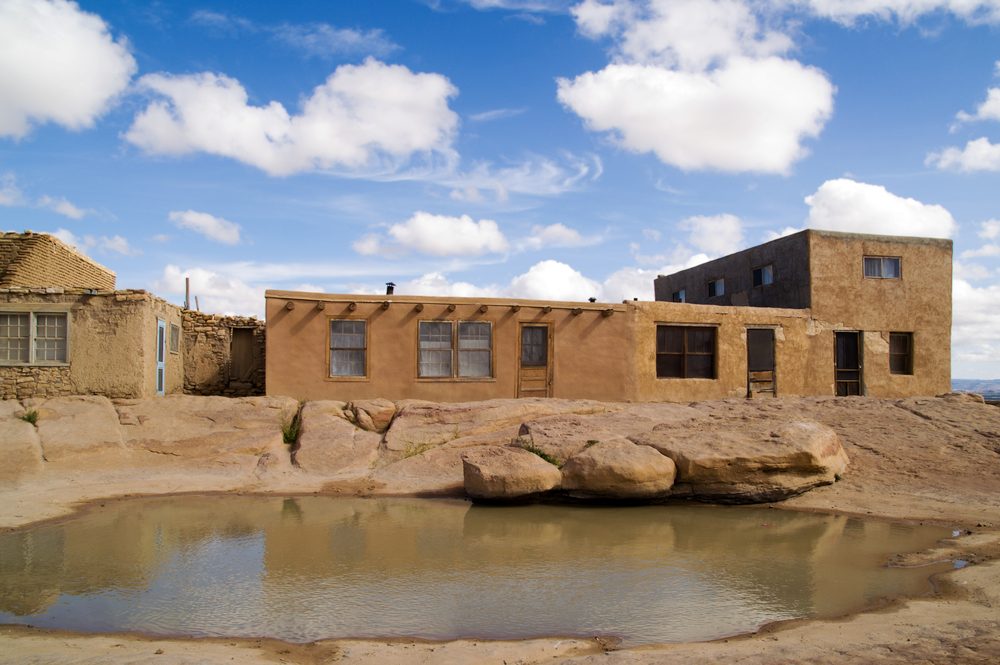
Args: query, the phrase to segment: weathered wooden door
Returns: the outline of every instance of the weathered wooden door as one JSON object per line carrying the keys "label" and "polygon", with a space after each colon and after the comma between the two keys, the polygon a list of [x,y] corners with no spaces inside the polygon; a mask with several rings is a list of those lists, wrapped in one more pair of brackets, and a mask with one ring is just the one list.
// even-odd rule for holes
{"label": "weathered wooden door", "polygon": [[543,324],[532,324],[522,323],[520,332],[518,381],[518,397],[551,397],[551,355],[552,343],[550,326]]}
{"label": "weathered wooden door", "polygon": [[251,381],[254,369],[253,353],[254,331],[249,328],[231,328],[230,366],[230,381],[247,382]]}
{"label": "weathered wooden door", "polygon": [[777,382],[775,356],[775,334],[773,329],[747,329],[748,397],[754,397],[761,394],[773,396],[777,394],[776,386]]}
{"label": "weathered wooden door", "polygon": [[860,332],[835,332],[835,394],[839,396],[862,395],[862,375],[863,371]]}
{"label": "weathered wooden door", "polygon": [[156,394],[161,396],[165,394],[165,368],[166,346],[166,325],[165,321],[157,319],[156,356],[156,379]]}

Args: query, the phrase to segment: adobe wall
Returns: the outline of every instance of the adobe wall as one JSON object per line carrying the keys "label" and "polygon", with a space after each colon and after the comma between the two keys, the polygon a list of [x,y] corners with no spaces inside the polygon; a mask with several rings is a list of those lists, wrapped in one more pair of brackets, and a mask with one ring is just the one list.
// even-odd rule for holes
{"label": "adobe wall", "polygon": [[[349,296],[268,291],[266,297],[267,395],[287,395],[301,400],[377,398],[402,399],[409,398],[451,402],[517,397],[519,324],[523,322],[552,324],[552,397],[626,401],[630,360],[629,323],[624,306],[590,303],[406,296]],[[458,378],[417,378],[418,322],[422,320],[449,321],[487,321],[493,324],[493,377],[482,379]],[[336,318],[362,319],[368,322],[368,376],[364,378],[329,378],[329,320]],[[603,316],[603,310],[612,310],[612,316]]]}
{"label": "adobe wall", "polygon": [[[27,312],[66,312],[68,316],[68,364],[31,365],[11,364],[0,365],[0,398],[19,398],[53,396],[71,394],[99,394],[114,398],[137,398],[155,396],[155,355],[156,315],[180,325],[179,308],[143,291],[108,291],[92,294],[80,289],[49,288],[44,289],[12,288],[0,289],[0,311]],[[168,352],[165,363],[167,392],[177,392],[182,388],[182,354],[172,355]]]}
{"label": "adobe wall", "polygon": [[[812,312],[818,321],[816,333],[824,339],[811,358],[811,365],[833,380],[834,331],[839,330],[863,330],[863,374],[866,394],[873,397],[931,395],[949,392],[951,388],[952,244],[950,240],[918,238],[894,238],[814,231],[810,236],[810,254],[812,258]],[[889,332],[912,332],[914,337],[913,375],[892,374],[889,370]],[[863,258],[867,256],[897,256],[901,258],[901,279],[864,278]]]}
{"label": "adobe wall", "polygon": [[99,290],[115,290],[115,273],[78,252],[52,236],[28,232],[24,233],[8,233],[0,234],[0,286],[87,288]]}
{"label": "adobe wall", "polygon": [[[214,315],[191,310],[183,310],[184,375],[183,380],[183,389],[186,394],[240,396],[264,394],[265,386],[265,322],[253,317],[226,316]],[[230,380],[232,328],[252,329],[254,342],[253,359],[254,368],[250,382]]]}
{"label": "adobe wall", "polygon": [[[664,302],[637,302],[629,304],[634,334],[633,354],[629,362],[634,369],[632,394],[637,401],[680,401],[743,397],[747,395],[747,327],[771,328],[775,329],[775,354],[778,395],[816,395],[833,394],[832,376],[828,386],[808,365],[813,349],[820,342],[812,332],[809,310],[699,305]],[[657,324],[707,326],[716,327],[716,379],[681,378],[657,378],[656,373],[656,328]]]}
{"label": "adobe wall", "polygon": [[[673,293],[683,289],[686,293],[686,303],[698,304],[791,308],[810,308],[808,231],[777,239],[667,276],[658,276],[654,281],[655,301],[670,301]],[[766,265],[772,265],[774,280],[772,284],[753,287],[753,269]],[[708,297],[708,281],[724,278],[724,295]]]}

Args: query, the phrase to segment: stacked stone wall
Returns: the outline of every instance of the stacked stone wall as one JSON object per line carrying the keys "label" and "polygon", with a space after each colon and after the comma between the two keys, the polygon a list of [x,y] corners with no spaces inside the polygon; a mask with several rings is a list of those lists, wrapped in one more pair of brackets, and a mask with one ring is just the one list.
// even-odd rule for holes
{"label": "stacked stone wall", "polygon": [[[224,316],[209,314],[191,310],[184,310],[183,318],[184,390],[185,394],[202,395],[243,396],[264,394],[265,384],[265,322],[254,317]],[[231,353],[232,332],[234,328],[250,329],[253,336],[253,364],[249,380],[245,381],[231,379],[232,360]]]}
{"label": "stacked stone wall", "polygon": [[33,397],[52,397],[72,395],[77,393],[71,374],[68,366],[22,366],[18,367],[0,367],[0,399],[25,399]]}
{"label": "stacked stone wall", "polygon": [[57,287],[111,290],[115,289],[115,273],[88,258],[52,236],[27,232],[23,233],[0,233],[0,287]]}

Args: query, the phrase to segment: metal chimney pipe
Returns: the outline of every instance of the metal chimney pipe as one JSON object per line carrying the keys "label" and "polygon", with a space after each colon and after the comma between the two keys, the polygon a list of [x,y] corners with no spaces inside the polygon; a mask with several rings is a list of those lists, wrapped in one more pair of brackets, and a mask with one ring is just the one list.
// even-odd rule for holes
{"label": "metal chimney pipe", "polygon": [[396,286],[395,283],[391,282],[387,282],[386,285],[386,295],[393,295],[395,286]]}

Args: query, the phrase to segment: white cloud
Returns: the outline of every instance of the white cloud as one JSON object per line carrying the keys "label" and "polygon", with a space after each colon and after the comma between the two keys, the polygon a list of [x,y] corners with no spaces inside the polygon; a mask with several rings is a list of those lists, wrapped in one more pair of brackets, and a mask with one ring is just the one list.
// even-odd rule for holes
{"label": "white cloud", "polygon": [[50,234],[65,243],[82,251],[88,248],[83,239],[78,237],[70,231],[64,228],[60,228]]}
{"label": "white cloud", "polygon": [[739,217],[731,214],[721,214],[712,216],[692,216],[681,221],[678,225],[680,229],[689,231],[689,241],[698,249],[710,255],[722,255],[732,253],[743,248],[743,237],[742,222]]}
{"label": "white cloud", "polygon": [[0,5],[0,135],[21,138],[29,133],[33,125],[52,122],[73,130],[90,127],[111,105],[128,84],[137,66],[123,39],[114,40],[106,23],[97,15],[82,11],[77,4],[61,0],[4,0]]}
{"label": "white cloud", "polygon": [[815,193],[804,199],[810,208],[806,226],[810,228],[860,233],[947,238],[952,236],[956,229],[956,224],[951,214],[943,206],[923,203],[914,199],[901,197],[891,193],[881,186],[841,178],[824,182]]}
{"label": "white cloud", "polygon": [[6,172],[0,175],[0,205],[7,206],[18,206],[23,205],[24,199],[23,194],[17,183],[16,176],[10,172]]}
{"label": "white cloud", "polygon": [[991,219],[981,223],[978,235],[979,237],[989,241],[996,241],[983,244],[975,249],[965,251],[961,254],[962,258],[991,257],[1000,257],[1000,220]]}
{"label": "white cloud", "polygon": [[962,279],[968,281],[973,280],[978,281],[990,278],[994,276],[994,271],[982,265],[966,263],[955,260],[953,263],[953,279]]}
{"label": "white cloud", "polygon": [[352,245],[360,254],[370,255],[397,248],[435,256],[477,256],[489,253],[502,253],[508,249],[508,243],[495,221],[486,219],[476,221],[467,215],[455,217],[417,211],[407,221],[389,226],[388,233],[394,243],[387,246],[375,235],[366,235]]}
{"label": "white cloud", "polygon": [[991,171],[1000,171],[1000,144],[992,144],[985,136],[977,139],[969,141],[963,149],[956,147],[949,147],[939,152],[929,154],[924,162],[928,165],[932,165],[943,170],[954,170],[962,172]]}
{"label": "white cloud", "polygon": [[467,282],[450,282],[444,274],[437,272],[432,272],[413,279],[402,282],[397,286],[396,293],[405,294],[436,296],[474,297],[496,297],[501,295],[495,287],[480,287]]}
{"label": "white cloud", "polygon": [[509,285],[506,295],[523,298],[577,301],[584,301],[591,297],[601,298],[601,284],[586,277],[565,263],[553,260],[544,260],[533,265],[527,272],[514,278]]}
{"label": "white cloud", "polygon": [[953,302],[952,347],[955,364],[961,366],[966,364],[984,377],[1000,375],[1000,285],[993,284],[979,288],[973,286],[965,279],[954,279],[953,284]]}
{"label": "white cloud", "polygon": [[229,245],[237,245],[240,241],[241,228],[239,224],[202,212],[191,210],[184,211],[173,211],[167,216],[180,227],[192,230],[212,240]]}
{"label": "white cloud", "polygon": [[119,235],[109,236],[99,236],[90,235],[78,236],[66,229],[60,228],[50,234],[58,239],[84,253],[89,253],[93,248],[106,253],[114,253],[126,256],[137,256],[142,252],[131,246],[127,239]]}
{"label": "white cloud", "polygon": [[342,168],[353,170],[372,168],[381,161],[400,162],[419,154],[452,156],[451,144],[458,125],[458,117],[448,106],[448,99],[458,93],[445,76],[431,73],[414,73],[402,65],[388,65],[370,58],[360,65],[342,65],[303,102],[300,115],[292,115],[276,100],[262,107],[248,104],[248,93],[237,80],[220,74],[204,73],[181,76],[150,74],[139,79],[139,86],[157,98],[136,117],[125,138],[150,154],[180,155],[201,152],[228,157],[261,169],[271,175],[287,175],[308,170]]}
{"label": "white cloud", "polygon": [[518,242],[518,249],[536,251],[546,247],[580,247],[593,245],[601,242],[601,238],[597,236],[584,236],[578,231],[561,223],[556,223],[546,226],[537,225],[532,227],[531,234]]}
{"label": "white cloud", "polygon": [[326,23],[292,24],[284,23],[269,29],[276,39],[289,46],[299,50],[309,57],[330,57],[340,55],[361,53],[384,57],[400,48],[379,29],[363,30],[336,27]]}
{"label": "white cloud", "polygon": [[803,230],[802,228],[787,226],[778,231],[769,230],[765,232],[764,239],[765,242],[788,236]]}
{"label": "white cloud", "polygon": [[142,253],[138,250],[131,246],[127,239],[119,235],[109,236],[103,236],[97,239],[97,246],[107,252],[112,252],[127,256],[134,256]]}
{"label": "white cloud", "polygon": [[533,155],[518,163],[503,165],[486,162],[477,163],[469,170],[462,172],[431,173],[424,177],[416,174],[415,179],[424,179],[446,186],[453,187],[452,196],[455,200],[483,201],[482,191],[492,192],[497,201],[506,201],[511,193],[539,196],[554,196],[578,189],[583,183],[597,180],[603,174],[603,166],[599,156],[592,154],[583,157],[563,152],[561,161]]}
{"label": "white cloud", "polygon": [[153,289],[157,292],[179,297],[183,296],[185,291],[185,278],[189,277],[191,281],[191,305],[194,306],[194,297],[198,296],[198,304],[202,311],[223,314],[252,314],[263,317],[265,287],[249,284],[242,280],[208,269],[197,267],[184,270],[175,265],[167,265],[164,270],[160,279],[154,282]]}
{"label": "white cloud", "polygon": [[46,195],[39,198],[37,202],[37,206],[43,208],[48,209],[59,214],[75,220],[83,218],[88,212],[81,209],[66,199],[61,197],[51,197]]}
{"label": "white cloud", "polygon": [[517,116],[527,112],[526,108],[523,107],[519,108],[500,108],[469,115],[469,119],[475,122],[488,122]]}
{"label": "white cloud", "polygon": [[957,120],[961,122],[967,122],[989,120],[1000,121],[1000,87],[994,87],[987,90],[987,98],[979,105],[974,113],[968,113],[964,111],[960,111],[956,116]]}
{"label": "white cloud", "polygon": [[980,230],[978,233],[979,237],[990,240],[996,239],[1000,239],[1000,219],[991,219],[982,223]]}
{"label": "white cloud", "polygon": [[786,173],[794,162],[808,154],[801,142],[818,136],[832,112],[834,88],[822,72],[794,61],[772,57],[761,59],[734,57],[716,69],[706,72],[677,71],[654,65],[612,64],[601,70],[558,81],[558,100],[584,120],[591,131],[611,132],[623,148],[636,152],[652,152],[663,162],[689,171],[706,169],[736,172]]}
{"label": "white cloud", "polygon": [[805,0],[804,3],[815,15],[846,24],[852,24],[860,17],[872,17],[884,20],[894,19],[904,24],[910,24],[925,15],[937,12],[949,12],[970,23],[1000,23],[1000,4],[995,0]]}

